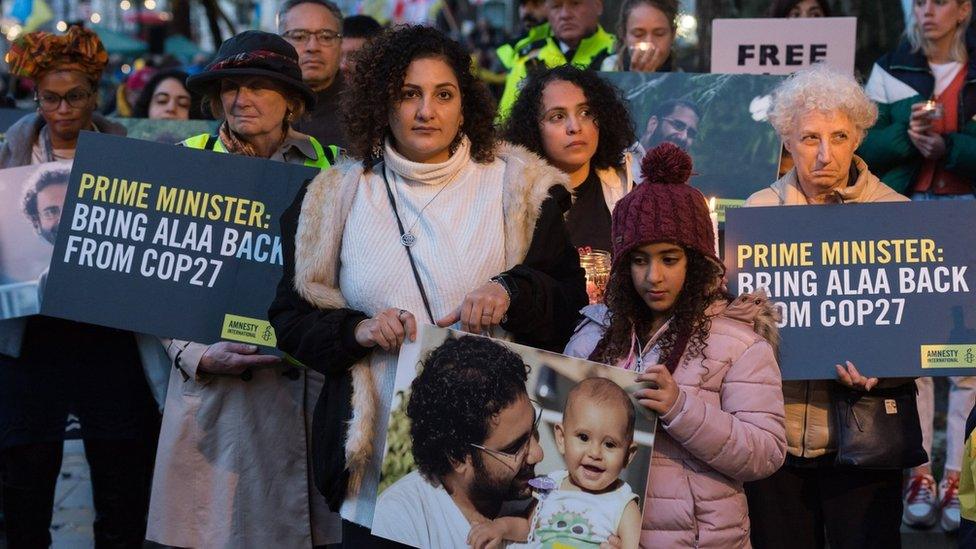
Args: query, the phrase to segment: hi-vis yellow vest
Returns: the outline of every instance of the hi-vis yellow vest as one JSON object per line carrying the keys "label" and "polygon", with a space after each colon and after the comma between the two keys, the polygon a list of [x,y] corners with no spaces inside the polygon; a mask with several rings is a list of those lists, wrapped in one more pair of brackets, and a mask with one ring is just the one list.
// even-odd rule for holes
{"label": "hi-vis yellow vest", "polygon": [[583,39],[578,46],[572,59],[567,60],[550,28],[546,26],[547,35],[540,39],[523,45],[511,67],[498,109],[498,121],[506,119],[519,93],[522,80],[527,76],[529,63],[538,62],[544,63],[546,67],[551,68],[568,63],[585,68],[598,70],[604,59],[614,53],[616,38],[599,26],[594,34]]}
{"label": "hi-vis yellow vest", "polygon": [[[324,148],[314,137],[308,136],[318,157],[314,160],[305,159],[304,165],[310,167],[316,167],[320,169],[325,169],[330,167],[335,163],[338,153],[338,148],[334,145]],[[191,137],[181,142],[181,145],[195,149],[209,150],[222,153],[228,152],[216,136],[209,134],[200,134]]]}

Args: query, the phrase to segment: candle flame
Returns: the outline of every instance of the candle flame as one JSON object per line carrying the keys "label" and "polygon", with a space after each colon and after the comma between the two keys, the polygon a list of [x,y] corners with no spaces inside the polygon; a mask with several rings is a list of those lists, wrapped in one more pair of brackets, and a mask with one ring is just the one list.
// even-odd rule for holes
{"label": "candle flame", "polygon": [[708,202],[709,212],[712,213],[716,211],[716,196],[715,198],[714,196],[709,198]]}

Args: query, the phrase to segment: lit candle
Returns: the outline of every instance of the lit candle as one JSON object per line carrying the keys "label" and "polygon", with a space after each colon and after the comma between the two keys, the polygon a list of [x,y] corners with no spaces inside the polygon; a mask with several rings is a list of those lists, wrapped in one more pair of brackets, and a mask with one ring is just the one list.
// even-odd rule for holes
{"label": "lit candle", "polygon": [[721,257],[721,252],[719,246],[719,234],[718,215],[716,209],[716,197],[711,197],[708,201],[709,215],[713,229],[715,253],[717,257]]}

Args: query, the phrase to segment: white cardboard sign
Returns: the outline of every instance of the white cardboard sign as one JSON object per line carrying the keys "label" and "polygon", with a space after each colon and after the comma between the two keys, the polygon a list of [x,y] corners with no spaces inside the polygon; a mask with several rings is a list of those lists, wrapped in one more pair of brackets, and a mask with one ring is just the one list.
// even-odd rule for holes
{"label": "white cardboard sign", "polygon": [[714,19],[712,30],[711,73],[787,75],[818,62],[823,62],[845,73],[853,74],[855,53],[856,17],[838,17],[831,18]]}

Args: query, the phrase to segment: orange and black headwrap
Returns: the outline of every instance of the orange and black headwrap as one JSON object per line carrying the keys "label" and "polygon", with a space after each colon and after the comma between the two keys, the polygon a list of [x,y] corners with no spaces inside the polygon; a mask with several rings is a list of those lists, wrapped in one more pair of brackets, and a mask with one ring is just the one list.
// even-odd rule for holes
{"label": "orange and black headwrap", "polygon": [[98,81],[108,61],[108,54],[96,33],[73,25],[63,36],[42,31],[32,32],[17,38],[12,44],[6,58],[12,74],[37,80],[46,73],[56,70],[75,70],[83,72],[93,83]]}

